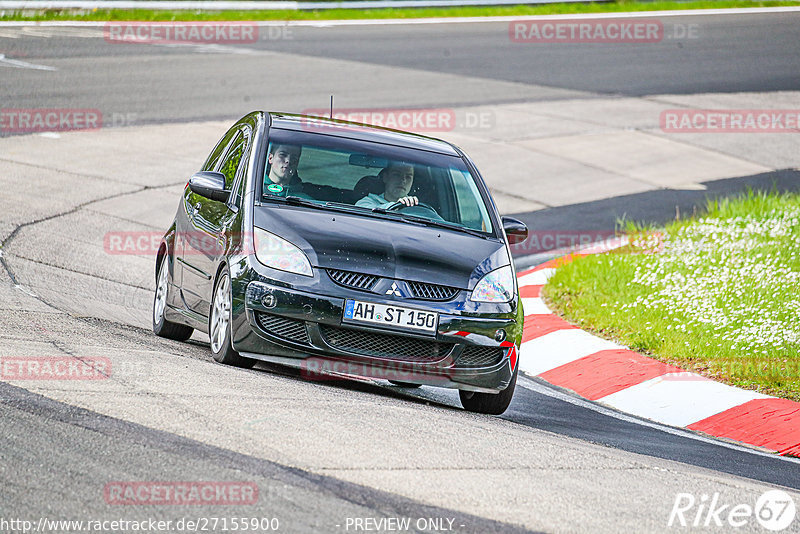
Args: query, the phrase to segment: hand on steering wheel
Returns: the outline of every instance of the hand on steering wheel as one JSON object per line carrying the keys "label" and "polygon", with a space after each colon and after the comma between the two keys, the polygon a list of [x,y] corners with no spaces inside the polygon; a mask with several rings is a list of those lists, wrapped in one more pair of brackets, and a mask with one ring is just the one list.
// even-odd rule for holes
{"label": "hand on steering wheel", "polygon": [[[418,197],[414,196],[405,196],[400,198],[386,209],[390,210],[395,209],[402,207],[410,207],[414,206],[419,205],[419,201]],[[397,204],[397,208],[393,207]]]}
{"label": "hand on steering wheel", "polygon": [[418,206],[424,208],[426,208],[436,213],[436,210],[429,205],[425,203],[419,201],[418,197],[414,196],[407,196],[399,199],[385,208],[388,211],[399,210],[405,208]]}

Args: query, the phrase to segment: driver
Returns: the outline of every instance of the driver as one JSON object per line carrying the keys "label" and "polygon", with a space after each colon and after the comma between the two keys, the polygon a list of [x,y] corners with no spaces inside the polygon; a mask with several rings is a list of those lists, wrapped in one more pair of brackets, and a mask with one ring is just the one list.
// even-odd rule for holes
{"label": "driver", "polygon": [[356,206],[373,209],[377,207],[386,208],[397,201],[406,206],[415,206],[419,204],[419,199],[415,196],[408,196],[414,180],[414,166],[406,162],[392,161],[377,175],[381,178],[385,185],[384,193],[380,195],[371,193],[356,202]]}

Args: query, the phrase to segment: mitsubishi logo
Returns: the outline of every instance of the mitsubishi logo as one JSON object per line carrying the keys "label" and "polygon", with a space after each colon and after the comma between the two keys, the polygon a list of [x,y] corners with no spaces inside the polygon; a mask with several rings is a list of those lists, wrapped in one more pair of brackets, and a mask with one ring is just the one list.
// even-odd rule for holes
{"label": "mitsubishi logo", "polygon": [[399,290],[396,282],[393,282],[390,288],[390,289],[387,290],[385,294],[390,295],[396,296],[397,297],[402,297],[403,295]]}

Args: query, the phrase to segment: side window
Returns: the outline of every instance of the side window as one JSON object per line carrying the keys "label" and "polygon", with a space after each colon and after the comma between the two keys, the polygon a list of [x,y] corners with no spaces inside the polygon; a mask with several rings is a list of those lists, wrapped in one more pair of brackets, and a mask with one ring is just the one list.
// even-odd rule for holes
{"label": "side window", "polygon": [[488,214],[473,180],[469,179],[463,171],[452,168],[450,170],[453,187],[457,200],[460,216],[460,222],[466,226],[478,230],[487,231],[491,230]]}
{"label": "side window", "polygon": [[[235,192],[234,190],[232,201],[235,206],[241,207],[241,203],[244,196],[244,192],[247,181],[247,177],[246,172],[239,172],[238,181],[234,182]],[[252,144],[252,134],[251,129],[247,128],[243,130],[245,139],[245,145],[243,158],[248,160]]]}
{"label": "side window", "polygon": [[234,136],[239,130],[235,127],[226,132],[209,155],[201,170],[204,171],[211,171],[215,170],[216,166],[225,150]]}
{"label": "side window", "polygon": [[246,147],[246,139],[243,133],[239,131],[236,137],[230,146],[228,151],[219,167],[219,171],[225,176],[225,188],[229,190],[232,189],[234,181]]}

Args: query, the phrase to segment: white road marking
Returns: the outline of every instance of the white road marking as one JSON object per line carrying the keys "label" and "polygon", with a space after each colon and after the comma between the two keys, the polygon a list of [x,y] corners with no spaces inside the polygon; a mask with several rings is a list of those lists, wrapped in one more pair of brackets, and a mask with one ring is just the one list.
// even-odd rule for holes
{"label": "white road marking", "polygon": [[35,298],[39,297],[30,289],[24,286],[19,284],[14,284],[14,288],[26,294]]}
{"label": "white road marking", "polygon": [[265,50],[259,50],[241,47],[208,43],[141,43],[172,48],[179,48],[184,47],[198,53],[232,54],[255,55],[268,55],[273,53]]}
{"label": "white road marking", "polygon": [[522,303],[525,315],[537,314],[541,315],[546,314],[552,314],[551,310],[547,307],[541,298],[521,298]]}
{"label": "white road marking", "polygon": [[518,284],[520,287],[530,285],[544,285],[549,277],[555,272],[555,269],[550,268],[546,268],[524,275],[518,279]]}
{"label": "white road marking", "polygon": [[10,27],[0,22],[0,38],[8,38],[15,39],[29,37],[36,37],[49,38],[53,37],[76,38],[103,38],[103,33],[102,28],[98,27],[77,26],[79,27],[62,26],[58,27],[54,26],[31,25],[20,27]]}
{"label": "white road marking", "polygon": [[716,439],[706,437],[688,430],[667,426],[654,422],[640,419],[594,403],[590,401],[570,395],[539,383],[521,375],[518,379],[518,385],[528,390],[590,410],[616,419],[661,431],[674,436],[686,438],[738,451],[771,458],[796,464],[800,464],[800,458],[790,457],[755,449]]}
{"label": "white road marking", "polygon": [[599,399],[596,401],[623,411],[648,419],[673,426],[684,427],[754,399],[765,399],[770,397],[756,392],[740,389],[689,373],[673,373],[654,378]]}
{"label": "white road marking", "polygon": [[[40,38],[103,38],[104,34],[101,28],[44,27],[38,26],[34,27],[8,28],[3,29],[4,25],[0,22],[0,38],[11,38],[16,39],[29,37]],[[248,48],[236,45],[223,45],[215,43],[194,43],[190,42],[172,43],[157,43],[133,43],[137,44],[147,44],[172,48],[184,47],[194,52],[203,53],[237,54],[248,55],[263,55],[274,54],[270,51]],[[39,70],[57,70],[55,67],[43,67]],[[22,64],[26,62],[6,58],[6,61],[17,61]],[[130,43],[112,43],[127,45]]]}
{"label": "white road marking", "polygon": [[9,58],[6,58],[4,54],[0,54],[0,66],[3,66],[15,68],[21,68],[37,70],[52,71],[57,71],[57,68],[43,65],[39,65]]}
{"label": "white road marking", "polygon": [[580,329],[565,329],[555,331],[521,344],[520,351],[520,370],[532,375],[537,375],[595,353],[604,350],[624,349],[624,347],[615,343],[598,338]]}

